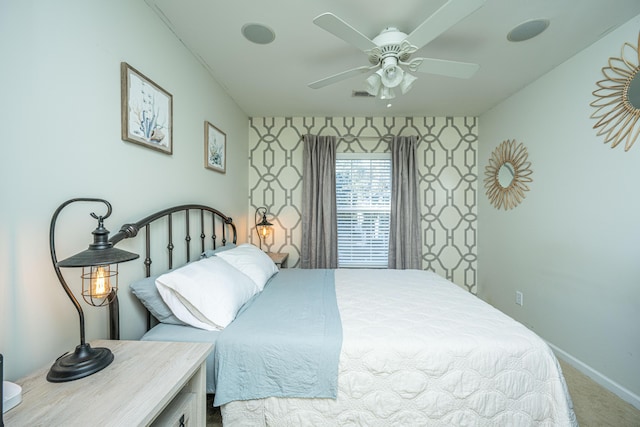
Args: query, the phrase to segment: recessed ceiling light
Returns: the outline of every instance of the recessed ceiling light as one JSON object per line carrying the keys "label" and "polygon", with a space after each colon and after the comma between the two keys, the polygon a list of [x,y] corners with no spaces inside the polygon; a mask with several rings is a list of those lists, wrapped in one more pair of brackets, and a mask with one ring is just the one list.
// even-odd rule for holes
{"label": "recessed ceiling light", "polygon": [[546,30],[550,23],[548,19],[534,19],[522,23],[518,25],[509,32],[507,36],[508,41],[517,42],[528,40],[539,35],[541,33]]}
{"label": "recessed ceiling light", "polygon": [[246,39],[254,43],[261,44],[268,44],[272,42],[275,38],[275,34],[273,30],[266,26],[261,24],[254,23],[250,23],[244,25],[241,30],[242,33]]}

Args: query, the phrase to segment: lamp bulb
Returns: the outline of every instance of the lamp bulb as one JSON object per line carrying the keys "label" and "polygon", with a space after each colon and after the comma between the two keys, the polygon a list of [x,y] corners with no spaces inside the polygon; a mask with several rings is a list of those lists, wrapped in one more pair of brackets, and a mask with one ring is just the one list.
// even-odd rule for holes
{"label": "lamp bulb", "polygon": [[110,275],[109,266],[97,266],[91,285],[91,296],[94,298],[104,298],[108,297],[111,291],[110,280]]}

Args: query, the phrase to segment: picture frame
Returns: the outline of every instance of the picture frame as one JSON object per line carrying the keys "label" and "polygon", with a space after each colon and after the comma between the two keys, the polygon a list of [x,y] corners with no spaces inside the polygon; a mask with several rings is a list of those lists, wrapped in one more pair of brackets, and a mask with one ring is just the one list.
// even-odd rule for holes
{"label": "picture frame", "polygon": [[125,62],[121,62],[121,119],[122,140],[141,145],[154,150],[171,155],[173,151],[173,141],[172,106],[173,102],[172,95],[140,72]]}
{"label": "picture frame", "polygon": [[204,152],[205,168],[207,168],[222,173],[226,173],[226,134],[218,128],[206,120],[204,123],[205,128],[204,143]]}

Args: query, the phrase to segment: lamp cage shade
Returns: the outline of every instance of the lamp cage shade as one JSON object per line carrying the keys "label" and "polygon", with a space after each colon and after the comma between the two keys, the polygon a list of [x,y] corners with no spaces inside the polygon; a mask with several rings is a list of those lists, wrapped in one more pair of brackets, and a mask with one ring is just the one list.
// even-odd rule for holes
{"label": "lamp cage shade", "polygon": [[118,263],[137,259],[140,255],[112,247],[112,245],[109,241],[105,248],[97,248],[92,244],[88,249],[57,263],[57,267],[82,267],[82,295],[84,300],[90,305],[100,307],[112,302],[118,290]]}
{"label": "lamp cage shade", "polygon": [[273,224],[268,221],[266,217],[267,209],[264,207],[260,207],[256,209],[256,218],[262,217],[260,221],[256,220],[255,226],[258,237],[260,248],[262,248],[262,242],[266,242],[266,239],[272,234]]}
{"label": "lamp cage shade", "polygon": [[103,306],[109,303],[114,299],[118,289],[118,264],[112,265],[104,265],[83,267],[82,280],[82,295],[84,300],[90,305],[98,307]]}
{"label": "lamp cage shade", "polygon": [[257,231],[261,239],[264,240],[271,235],[273,224],[267,221],[265,216],[263,219],[260,223],[259,222],[256,226]]}

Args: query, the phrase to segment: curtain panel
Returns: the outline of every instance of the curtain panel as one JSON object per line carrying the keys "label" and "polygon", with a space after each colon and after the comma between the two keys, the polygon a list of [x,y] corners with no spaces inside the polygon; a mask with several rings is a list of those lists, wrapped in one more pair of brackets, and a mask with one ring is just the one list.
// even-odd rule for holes
{"label": "curtain panel", "polygon": [[302,213],[302,234],[300,268],[337,268],[337,230],[336,197],[335,193],[336,185],[335,171],[336,153],[336,136],[329,136],[304,135],[303,140],[303,180]]}
{"label": "curtain panel", "polygon": [[389,258],[388,267],[394,269],[422,269],[421,216],[419,194],[419,178],[416,158],[417,142],[417,136],[399,136],[394,138],[390,145],[392,157],[392,178],[390,228],[389,243]]}

